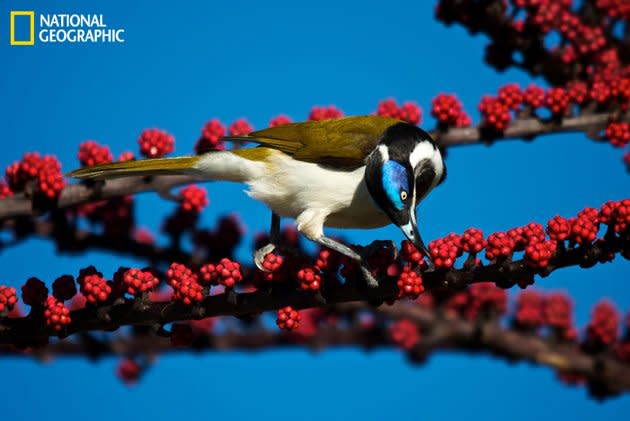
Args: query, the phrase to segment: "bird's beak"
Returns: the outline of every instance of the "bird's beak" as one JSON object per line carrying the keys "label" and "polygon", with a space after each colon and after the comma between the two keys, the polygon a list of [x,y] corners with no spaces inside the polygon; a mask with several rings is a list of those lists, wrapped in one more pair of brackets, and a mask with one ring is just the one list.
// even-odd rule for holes
{"label": "bird's beak", "polygon": [[430,259],[430,256],[427,248],[426,247],[418,230],[416,220],[412,217],[407,224],[400,226],[401,229],[407,238],[407,239],[411,241],[417,249]]}

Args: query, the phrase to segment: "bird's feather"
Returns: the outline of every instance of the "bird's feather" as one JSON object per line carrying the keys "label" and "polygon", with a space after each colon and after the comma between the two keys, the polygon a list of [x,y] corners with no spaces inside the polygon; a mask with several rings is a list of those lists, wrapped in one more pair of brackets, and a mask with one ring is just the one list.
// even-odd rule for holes
{"label": "bird's feather", "polygon": [[199,156],[183,156],[183,157],[137,160],[97,165],[78,169],[66,174],[67,176],[82,179],[107,179],[140,175],[144,176],[148,175],[171,174],[185,174],[191,172],[195,167],[195,163],[199,160]]}
{"label": "bird's feather", "polygon": [[237,141],[248,141],[257,143],[263,146],[279,150],[290,155],[295,159],[303,161],[338,167],[356,168],[364,164],[365,159],[377,145],[384,131],[389,127],[401,121],[392,118],[377,116],[353,116],[339,119],[294,123],[268,128],[253,132],[246,136],[234,137],[227,137],[226,140]]}

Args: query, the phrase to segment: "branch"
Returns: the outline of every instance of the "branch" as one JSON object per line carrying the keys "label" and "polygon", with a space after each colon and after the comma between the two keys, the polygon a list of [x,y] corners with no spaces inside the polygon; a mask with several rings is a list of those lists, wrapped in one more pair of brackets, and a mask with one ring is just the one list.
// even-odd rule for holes
{"label": "branch", "polygon": [[[240,293],[229,291],[207,297],[198,305],[187,306],[180,302],[149,302],[139,305],[137,301],[128,299],[98,308],[88,307],[71,312],[72,323],[63,332],[64,336],[87,331],[112,331],[127,325],[143,325],[158,329],[166,324],[179,321],[229,315],[239,317],[246,317],[288,306],[298,309],[321,307],[356,301],[363,301],[378,305],[386,301],[397,300],[399,291],[396,278],[386,276],[377,288],[368,288],[359,274],[342,284],[330,282],[324,284],[321,291],[316,293],[283,286]],[[447,271],[431,269],[421,273],[425,290],[442,288],[451,289],[461,289],[473,283],[490,282],[502,288],[510,288],[523,279],[532,279],[535,274],[546,276],[558,269],[571,266],[591,267],[601,261],[606,261],[607,256],[630,248],[630,238],[610,236],[606,239],[586,246],[561,251],[543,268],[531,268],[524,259],[512,262],[495,263],[484,266],[476,266],[470,269],[452,269]],[[38,338],[47,338],[54,333],[47,328],[43,315],[33,311],[28,317],[0,319],[0,344],[27,344]]]}
{"label": "branch", "polygon": [[[523,118],[514,120],[504,133],[500,133],[491,139],[484,137],[483,127],[467,128],[451,128],[446,131],[434,131],[430,133],[442,147],[448,147],[481,143],[486,143],[519,138],[532,139],[539,135],[568,132],[581,132],[596,133],[603,129],[614,113],[597,113],[564,118],[560,121],[531,118]],[[201,179],[191,176],[161,176],[157,177],[134,177],[84,184],[69,185],[64,188],[55,206],[56,210],[74,207],[88,203],[122,196],[151,191],[163,194],[178,185],[199,181]],[[0,221],[17,217],[33,217],[43,212],[33,206],[32,198],[25,194],[0,200]],[[623,116],[624,121],[630,121],[630,113]]]}
{"label": "branch", "polygon": [[[559,342],[533,334],[503,327],[495,320],[473,321],[447,316],[440,312],[415,304],[399,302],[391,306],[382,306],[375,310],[358,303],[344,305],[332,309],[334,313],[345,314],[373,310],[380,319],[378,324],[367,327],[355,322],[349,325],[339,324],[323,326],[311,335],[290,334],[259,329],[245,333],[230,331],[220,334],[209,333],[197,337],[191,347],[197,352],[256,351],[275,350],[279,348],[309,349],[319,351],[327,348],[354,347],[369,350],[381,347],[391,349],[394,345],[385,327],[388,320],[411,320],[424,332],[418,343],[407,351],[412,362],[423,362],[432,353],[446,350],[450,351],[488,354],[505,359],[511,362],[522,361],[581,376],[593,387],[597,387],[607,395],[630,391],[630,365],[621,363],[610,354],[588,354],[577,343]],[[190,351],[189,347],[174,347],[168,338],[155,335],[127,333],[113,338],[100,339],[90,336],[82,336],[72,341],[55,342],[43,348],[27,352],[0,345],[0,355],[48,360],[57,357],[89,356],[93,359],[114,355],[123,357],[148,354],[152,355]]]}

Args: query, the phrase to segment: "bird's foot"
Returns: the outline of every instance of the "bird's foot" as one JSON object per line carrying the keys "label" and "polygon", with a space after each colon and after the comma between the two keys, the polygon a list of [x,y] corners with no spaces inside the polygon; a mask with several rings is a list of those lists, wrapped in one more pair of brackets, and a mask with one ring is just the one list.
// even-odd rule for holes
{"label": "bird's foot", "polygon": [[371,271],[368,266],[362,263],[360,265],[361,272],[365,280],[368,287],[371,288],[376,288],[380,285],[379,284],[378,280],[372,275]]}
{"label": "bird's foot", "polygon": [[270,243],[258,249],[254,253],[254,263],[258,269],[264,272],[269,272],[263,265],[265,258],[268,254],[273,252],[276,248],[275,244]]}

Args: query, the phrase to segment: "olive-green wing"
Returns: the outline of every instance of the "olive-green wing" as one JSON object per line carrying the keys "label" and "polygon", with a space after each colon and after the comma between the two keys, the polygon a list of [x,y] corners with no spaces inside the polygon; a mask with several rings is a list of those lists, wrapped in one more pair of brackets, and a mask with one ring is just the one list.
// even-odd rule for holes
{"label": "olive-green wing", "polygon": [[340,119],[294,123],[265,129],[253,132],[246,136],[233,140],[248,140],[264,146],[276,149],[291,155],[296,159],[309,162],[347,167],[357,167],[363,165],[365,159],[378,143],[385,129],[400,121],[392,118],[377,116],[353,116]]}

